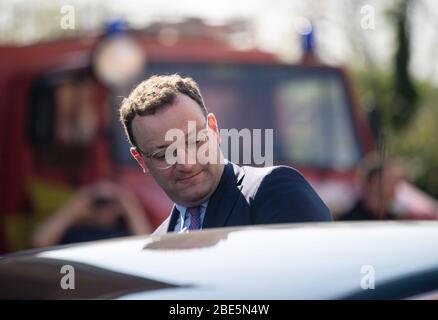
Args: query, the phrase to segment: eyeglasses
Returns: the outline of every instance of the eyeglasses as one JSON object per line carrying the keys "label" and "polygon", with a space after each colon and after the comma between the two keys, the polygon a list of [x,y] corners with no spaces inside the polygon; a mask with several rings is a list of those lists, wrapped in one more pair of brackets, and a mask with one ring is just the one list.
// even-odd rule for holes
{"label": "eyeglasses", "polygon": [[[195,148],[194,153],[196,156],[196,151],[202,146],[210,140],[210,134],[212,134],[207,125],[206,127],[198,132],[194,138],[190,133],[188,139],[184,139],[184,145],[182,144],[175,147],[173,143],[165,148],[160,149],[153,152],[149,154],[145,152],[138,147],[136,147],[143,155],[146,158],[150,161],[151,165],[158,169],[162,169],[163,170],[168,169],[178,163],[182,164],[185,160],[185,157],[180,157],[180,155],[184,155],[187,151],[189,154],[193,154],[193,148]],[[166,151],[172,145],[173,152],[170,154]]]}

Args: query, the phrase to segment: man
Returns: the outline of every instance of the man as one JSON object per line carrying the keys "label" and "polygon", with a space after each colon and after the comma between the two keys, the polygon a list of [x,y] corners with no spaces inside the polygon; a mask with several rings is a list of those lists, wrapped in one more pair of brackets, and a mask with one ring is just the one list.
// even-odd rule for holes
{"label": "man", "polygon": [[[331,221],[330,211],[302,175],[294,169],[284,166],[262,168],[240,167],[225,160],[219,146],[220,140],[218,125],[215,115],[207,111],[197,84],[190,78],[183,78],[178,75],[154,76],[138,85],[123,103],[120,109],[121,121],[132,146],[131,153],[145,173],[149,172],[160,186],[175,203],[170,215],[153,234],[229,226],[315,221]],[[206,155],[210,161],[191,161],[190,152],[181,152],[181,148],[177,149],[176,163],[169,162],[169,155],[174,155],[170,150],[173,146],[173,140],[166,139],[166,134],[175,129],[180,130],[192,146],[206,149]],[[190,123],[194,124],[197,132],[207,130],[209,139],[193,139],[195,133],[190,131]],[[185,143],[182,151],[189,148]]]}
{"label": "man", "polygon": [[346,221],[365,220],[397,220],[399,216],[392,212],[397,186],[401,181],[406,179],[406,173],[402,165],[396,161],[387,160],[382,162],[377,155],[372,154],[363,161],[361,169],[362,179],[362,185],[361,196],[349,211],[340,216],[338,220]]}

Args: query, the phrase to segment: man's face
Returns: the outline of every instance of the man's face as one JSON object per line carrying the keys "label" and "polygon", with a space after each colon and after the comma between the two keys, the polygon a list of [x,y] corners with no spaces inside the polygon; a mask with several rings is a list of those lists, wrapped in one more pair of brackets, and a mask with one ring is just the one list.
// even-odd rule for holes
{"label": "man's face", "polygon": [[213,163],[201,164],[196,160],[189,162],[187,158],[188,152],[182,162],[166,168],[157,164],[150,155],[164,155],[166,148],[173,142],[165,140],[166,131],[177,128],[183,132],[186,140],[195,133],[189,131],[189,121],[196,123],[196,133],[206,128],[208,121],[208,126],[214,135],[214,140],[211,144],[222,158],[219,147],[219,137],[216,120],[213,114],[209,114],[207,121],[198,104],[188,96],[179,93],[174,103],[159,110],[153,115],[142,116],[136,115],[132,122],[132,129],[135,140],[141,151],[130,149],[133,155],[142,167],[150,173],[161,187],[174,202],[188,207],[201,204],[209,198],[218,186],[223,170],[223,165],[218,160]]}

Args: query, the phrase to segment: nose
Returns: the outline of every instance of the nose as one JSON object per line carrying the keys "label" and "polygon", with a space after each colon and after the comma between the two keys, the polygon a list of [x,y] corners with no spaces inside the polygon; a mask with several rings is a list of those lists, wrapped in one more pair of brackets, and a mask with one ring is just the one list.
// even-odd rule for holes
{"label": "nose", "polygon": [[177,157],[176,169],[180,171],[188,173],[193,171],[193,168],[196,164],[196,148],[186,146],[183,151],[182,149],[178,150]]}
{"label": "nose", "polygon": [[181,172],[188,173],[194,172],[193,171],[193,167],[194,169],[195,164],[176,164],[176,169]]}

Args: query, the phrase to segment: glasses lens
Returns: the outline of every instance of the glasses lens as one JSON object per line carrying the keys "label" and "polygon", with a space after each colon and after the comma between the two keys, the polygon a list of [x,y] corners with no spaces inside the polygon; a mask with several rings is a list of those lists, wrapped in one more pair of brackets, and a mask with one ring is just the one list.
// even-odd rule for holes
{"label": "glasses lens", "polygon": [[[159,169],[167,169],[171,168],[174,164],[179,163],[187,160],[185,156],[187,152],[189,153],[190,161],[196,161],[196,153],[199,147],[205,143],[209,141],[209,135],[212,133],[206,128],[199,131],[196,137],[190,137],[186,143],[179,146],[171,153],[167,152],[167,150],[159,150],[148,156],[147,156],[151,161],[153,166]],[[194,156],[195,154],[195,159],[190,159]]]}

